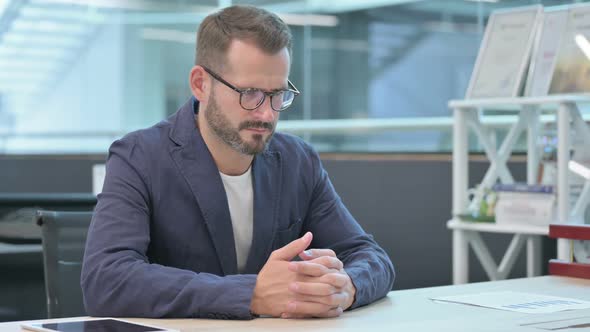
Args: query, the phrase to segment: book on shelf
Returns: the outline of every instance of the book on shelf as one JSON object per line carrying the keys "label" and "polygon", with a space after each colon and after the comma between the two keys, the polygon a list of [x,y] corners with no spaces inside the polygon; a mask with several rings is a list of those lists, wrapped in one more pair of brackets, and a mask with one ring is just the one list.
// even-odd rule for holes
{"label": "book on shelf", "polygon": [[554,221],[556,217],[556,195],[554,194],[551,186],[540,186],[534,185],[528,186],[517,187],[521,190],[512,190],[498,191],[498,200],[495,210],[496,223],[503,224],[548,225]]}
{"label": "book on shelf", "polygon": [[496,183],[491,189],[497,192],[507,192],[530,193],[538,193],[551,194],[555,191],[552,185],[536,184],[516,183],[508,184],[500,183]]}

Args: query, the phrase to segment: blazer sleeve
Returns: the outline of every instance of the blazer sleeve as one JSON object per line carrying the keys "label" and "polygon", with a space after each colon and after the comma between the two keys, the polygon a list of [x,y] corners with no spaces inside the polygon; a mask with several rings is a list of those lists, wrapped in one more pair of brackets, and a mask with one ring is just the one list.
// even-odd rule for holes
{"label": "blazer sleeve", "polygon": [[251,319],[250,304],[257,275],[238,275],[220,276],[175,268],[149,263],[147,252],[150,241],[150,192],[146,169],[150,159],[137,141],[134,133],[111,145],[106,167],[107,172],[102,192],[99,196],[88,234],[81,276],[81,284],[87,315],[98,316],[156,317],[243,319]]}
{"label": "blazer sleeve", "polygon": [[356,289],[355,299],[351,309],[371,303],[385,296],[392,288],[395,277],[395,271],[392,263],[386,252],[376,243],[371,235],[366,233],[346,208],[341,199],[337,194],[325,170],[317,153],[310,147],[310,159],[312,164],[313,180],[313,191],[306,220],[307,229],[313,232],[314,238],[311,246],[317,248],[329,248],[335,251],[338,258],[344,263],[344,269],[350,277]]}

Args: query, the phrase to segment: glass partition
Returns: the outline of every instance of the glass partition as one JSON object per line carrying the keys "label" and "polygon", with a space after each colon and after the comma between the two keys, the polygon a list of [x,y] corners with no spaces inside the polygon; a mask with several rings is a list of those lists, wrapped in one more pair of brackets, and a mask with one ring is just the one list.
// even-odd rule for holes
{"label": "glass partition", "polygon": [[0,153],[104,153],[113,140],[130,131],[153,125],[173,113],[189,98],[188,73],[194,62],[196,31],[201,20],[211,12],[232,4],[252,4],[277,12],[291,27],[295,39],[291,79],[302,92],[290,110],[281,115],[281,129],[288,131],[297,126],[299,121],[381,119],[392,125],[386,129],[343,130],[334,132],[298,132],[321,151],[372,152],[449,152],[451,147],[449,99],[463,98],[488,16],[493,9],[536,4],[552,5],[567,4],[572,1],[552,1],[382,0],[252,0],[248,1],[180,0],[166,1],[138,0],[0,0]]}

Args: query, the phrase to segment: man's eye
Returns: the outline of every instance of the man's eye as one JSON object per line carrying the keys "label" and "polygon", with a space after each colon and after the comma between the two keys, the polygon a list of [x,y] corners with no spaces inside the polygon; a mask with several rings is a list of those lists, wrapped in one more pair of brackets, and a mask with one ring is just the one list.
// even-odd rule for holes
{"label": "man's eye", "polygon": [[243,95],[246,96],[258,96],[263,93],[259,90],[255,90],[253,89],[251,90],[247,90],[243,92]]}

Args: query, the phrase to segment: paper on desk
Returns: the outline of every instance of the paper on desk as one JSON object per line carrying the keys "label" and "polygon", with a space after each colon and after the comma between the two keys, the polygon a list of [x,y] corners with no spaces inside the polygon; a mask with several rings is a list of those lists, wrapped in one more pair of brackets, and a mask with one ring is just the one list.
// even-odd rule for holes
{"label": "paper on desk", "polygon": [[507,291],[482,293],[465,295],[431,298],[431,300],[437,301],[458,303],[485,307],[503,310],[514,311],[524,313],[551,313],[560,311],[590,308],[590,302],[576,299],[551,296],[527,293]]}

